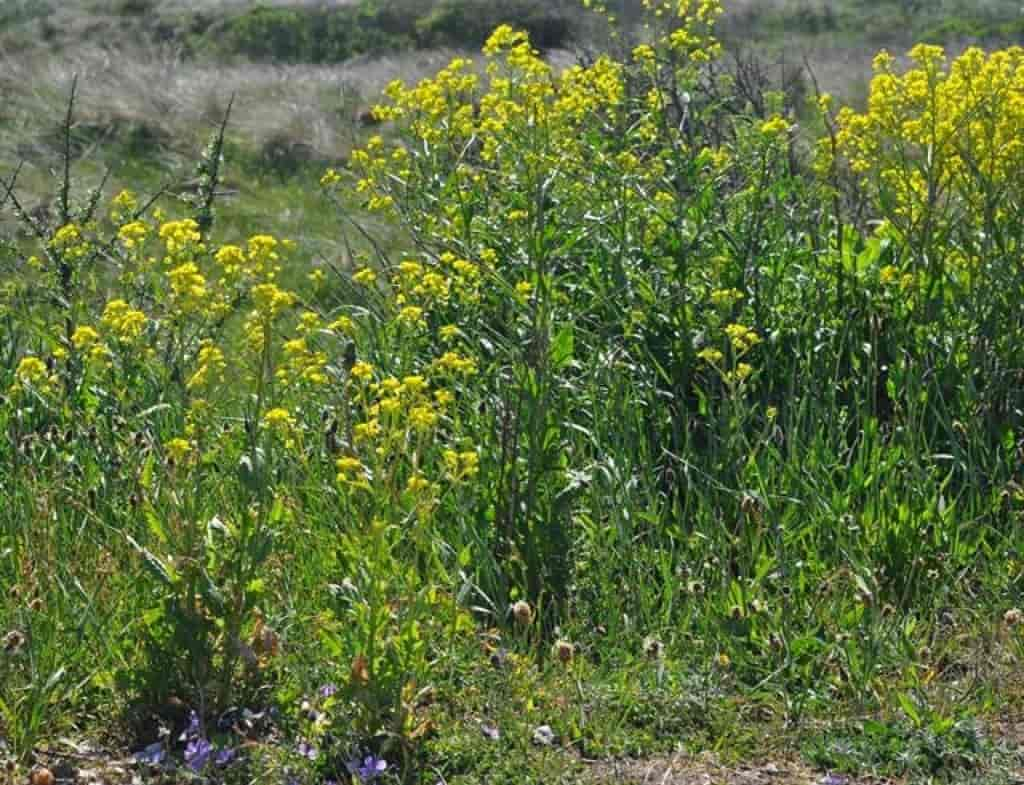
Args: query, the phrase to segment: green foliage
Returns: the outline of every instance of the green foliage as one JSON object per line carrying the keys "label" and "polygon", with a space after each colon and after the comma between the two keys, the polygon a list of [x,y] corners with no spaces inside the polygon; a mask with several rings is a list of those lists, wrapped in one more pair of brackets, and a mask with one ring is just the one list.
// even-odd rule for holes
{"label": "green foliage", "polygon": [[229,20],[222,26],[216,26],[205,34],[208,44],[225,53],[242,55],[257,60],[284,62],[334,63],[343,61],[357,54],[408,47],[413,27],[407,21],[404,25],[391,14],[368,3],[330,9],[274,7],[259,6]]}
{"label": "green foliage", "polygon": [[498,4],[481,0],[439,0],[429,13],[417,21],[417,29],[423,42],[431,45],[442,44],[476,48],[481,46],[493,30],[501,24],[507,24],[527,32],[535,45],[543,49],[557,48],[566,45],[572,33],[572,24],[568,9],[557,3],[534,0],[517,0]]}
{"label": "green foliage", "polygon": [[507,23],[528,31],[539,46],[546,48],[562,46],[568,42],[571,31],[570,16],[562,6],[525,0],[497,5],[477,0],[445,0],[432,4],[392,0],[329,8],[299,7],[256,7],[211,28],[205,35],[206,44],[223,53],[243,55],[256,60],[283,62],[337,63],[357,55],[418,46],[449,46],[478,48],[497,25]]}
{"label": "green foliage", "polygon": [[984,756],[986,743],[971,719],[956,720],[938,715],[920,717],[918,708],[913,708],[907,717],[899,721],[887,722],[870,720],[857,727],[833,733],[821,739],[816,739],[806,745],[805,751],[814,762],[824,768],[853,773],[867,770],[899,776],[914,775],[940,776],[943,781],[952,781],[975,768],[980,758]]}
{"label": "green foliage", "polygon": [[53,10],[52,5],[44,0],[11,0],[0,6],[0,31],[7,27],[49,15]]}

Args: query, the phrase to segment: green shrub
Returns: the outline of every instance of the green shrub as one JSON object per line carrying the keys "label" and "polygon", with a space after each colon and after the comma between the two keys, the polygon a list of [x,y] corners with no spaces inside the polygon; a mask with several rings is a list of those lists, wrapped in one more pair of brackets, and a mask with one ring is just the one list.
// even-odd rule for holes
{"label": "green shrub", "polygon": [[358,54],[408,46],[411,42],[393,15],[367,4],[356,7],[322,9],[257,7],[228,21],[225,26],[211,29],[204,36],[213,47],[227,54],[243,55],[253,59],[280,62],[330,63],[343,61]]}
{"label": "green shrub", "polygon": [[425,42],[433,44],[443,43],[460,46],[479,47],[499,24],[507,24],[527,32],[533,44],[543,49],[556,48],[565,45],[571,34],[571,23],[565,9],[557,3],[541,2],[537,0],[514,0],[510,2],[494,3],[487,0],[440,0],[429,15],[420,20],[418,27]]}

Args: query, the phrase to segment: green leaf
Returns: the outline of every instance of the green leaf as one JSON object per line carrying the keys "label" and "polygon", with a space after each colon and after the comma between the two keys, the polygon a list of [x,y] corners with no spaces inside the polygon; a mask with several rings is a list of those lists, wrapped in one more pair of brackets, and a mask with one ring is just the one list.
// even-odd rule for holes
{"label": "green leaf", "polygon": [[573,329],[570,325],[566,325],[557,333],[551,345],[550,358],[553,366],[558,369],[564,368],[573,358],[574,348],[574,334]]}
{"label": "green leaf", "polygon": [[911,697],[904,693],[897,693],[897,699],[904,712],[917,728],[921,726],[921,715],[917,707]]}

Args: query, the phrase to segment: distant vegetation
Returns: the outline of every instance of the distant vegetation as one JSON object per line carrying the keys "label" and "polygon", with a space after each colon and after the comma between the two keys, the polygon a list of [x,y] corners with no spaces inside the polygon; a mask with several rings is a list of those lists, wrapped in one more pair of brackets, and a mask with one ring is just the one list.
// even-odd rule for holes
{"label": "distant vegetation", "polygon": [[530,0],[495,3],[484,0],[441,0],[432,6],[419,2],[392,0],[388,2],[362,2],[347,6],[324,8],[255,7],[212,26],[202,34],[199,48],[208,47],[223,56],[242,55],[255,59],[279,62],[338,63],[356,55],[414,47],[452,46],[478,49],[492,30],[500,24],[507,23],[528,31],[539,46],[546,48],[564,46],[570,42],[570,16],[563,4]]}

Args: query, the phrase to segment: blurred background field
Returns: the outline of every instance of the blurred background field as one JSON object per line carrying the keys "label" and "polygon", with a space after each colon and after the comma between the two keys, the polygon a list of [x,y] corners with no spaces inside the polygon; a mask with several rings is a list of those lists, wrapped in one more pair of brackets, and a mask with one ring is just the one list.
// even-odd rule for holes
{"label": "blurred background field", "polygon": [[[550,62],[570,64],[580,52],[611,45],[587,14],[572,0],[373,0],[241,2],[237,0],[6,0],[0,7],[0,172],[25,162],[19,182],[39,205],[51,198],[53,185],[46,168],[61,144],[57,123],[74,74],[79,75],[80,95],[74,133],[80,175],[86,185],[112,164],[114,183],[131,181],[137,186],[187,188],[192,174],[189,162],[222,117],[230,97],[235,96],[229,134],[231,221],[241,235],[252,229],[254,216],[270,216],[270,228],[298,240],[314,254],[331,251],[329,224],[317,215],[319,200],[300,185],[328,166],[344,163],[350,150],[367,136],[367,111],[391,79],[414,81],[434,73],[456,52],[476,54],[489,32],[502,21],[527,30]],[[857,105],[865,98],[873,54],[883,46],[899,56],[918,41],[942,43],[954,51],[974,42],[994,46],[1024,41],[1024,14],[1016,0],[740,0],[729,4],[719,28],[733,62],[752,63],[769,86],[808,92],[810,70],[821,88]],[[639,16],[639,0],[620,0],[613,10],[627,30]]]}

